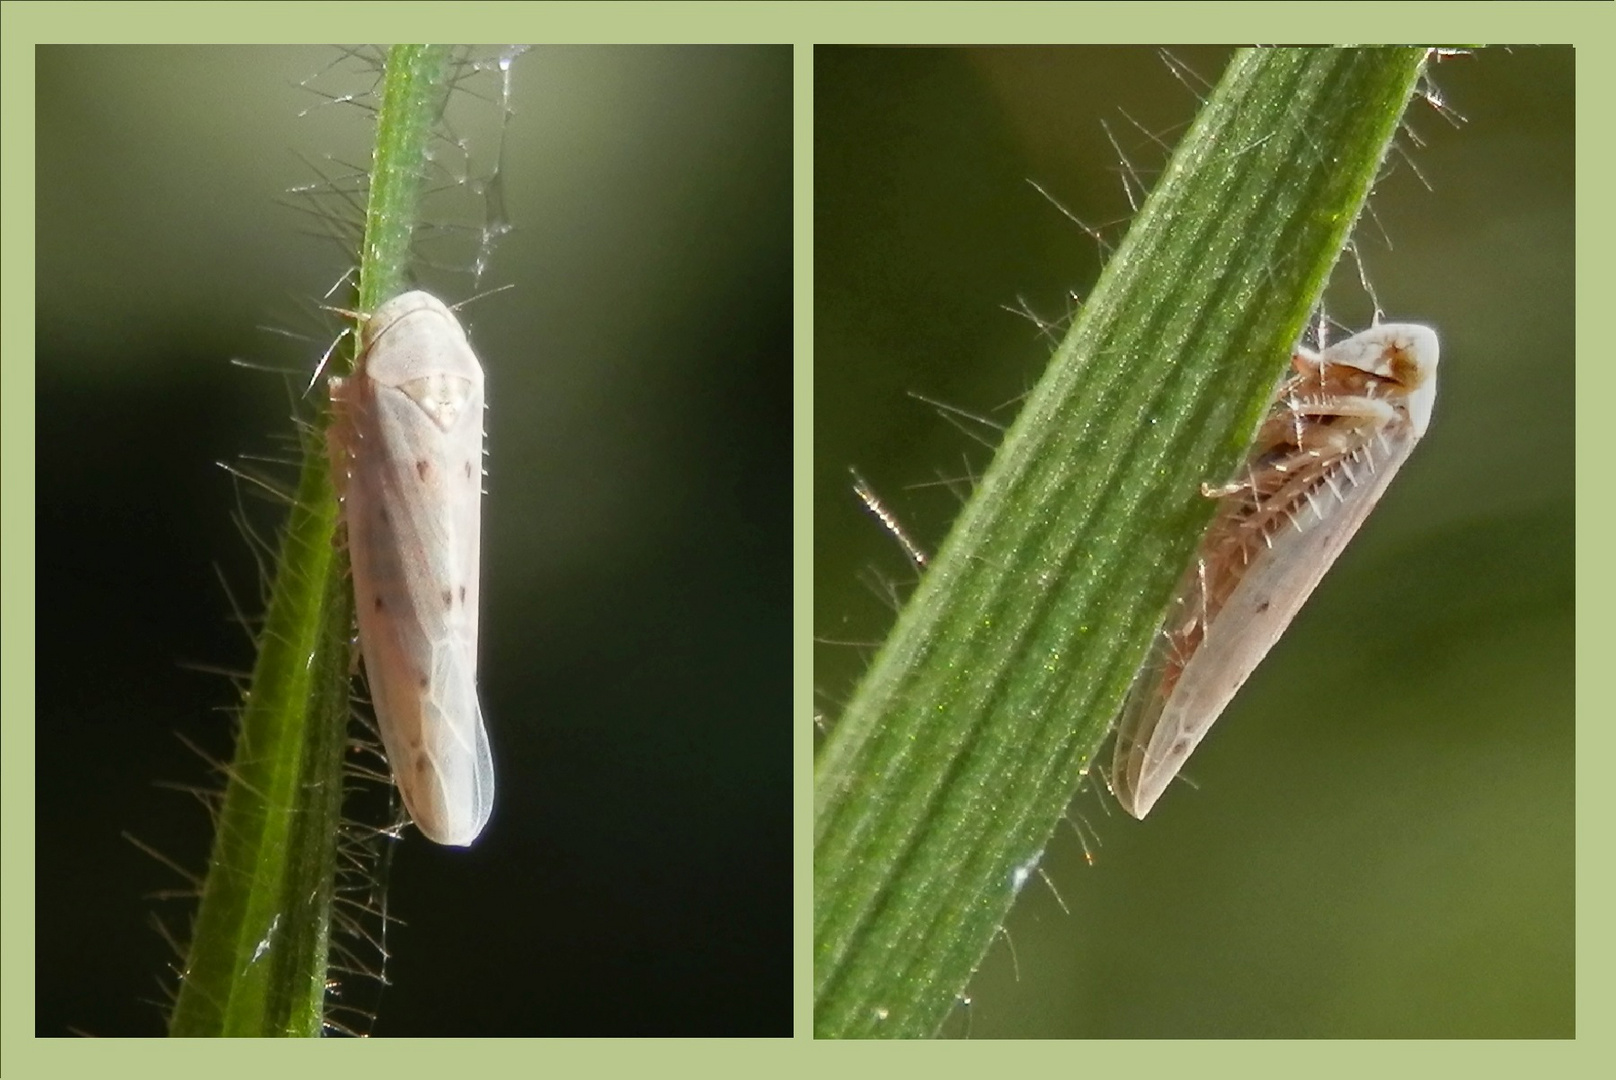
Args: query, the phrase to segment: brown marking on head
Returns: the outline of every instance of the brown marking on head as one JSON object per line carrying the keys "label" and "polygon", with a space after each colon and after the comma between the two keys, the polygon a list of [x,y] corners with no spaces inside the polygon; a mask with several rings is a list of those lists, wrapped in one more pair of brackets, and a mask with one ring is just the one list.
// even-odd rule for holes
{"label": "brown marking on head", "polygon": [[1412,389],[1418,386],[1422,380],[1422,372],[1420,366],[1413,356],[1410,350],[1402,346],[1389,347],[1388,367],[1391,378],[1404,388]]}

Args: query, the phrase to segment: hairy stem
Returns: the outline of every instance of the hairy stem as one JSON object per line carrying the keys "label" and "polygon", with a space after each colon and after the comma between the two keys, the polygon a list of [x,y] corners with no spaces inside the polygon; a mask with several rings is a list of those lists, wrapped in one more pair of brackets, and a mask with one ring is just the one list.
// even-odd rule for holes
{"label": "hairy stem", "polygon": [[[323,437],[313,432],[304,439],[304,456],[294,502],[280,548],[272,589],[188,955],[169,1029],[174,1036],[315,1036],[322,1033],[349,702],[352,616],[347,560],[335,543],[338,514]],[[428,144],[446,89],[448,55],[444,47],[394,46],[387,54],[359,273],[358,306],[367,311],[400,286],[407,266]]]}
{"label": "hairy stem", "polygon": [[1364,204],[1425,61],[1423,49],[1252,49],[1238,53],[1185,137],[818,756],[815,779],[815,1029],[820,1037],[929,1036],[935,1033],[976,968],[1095,758],[1213,506],[1199,485],[1224,480],[1235,467]]}

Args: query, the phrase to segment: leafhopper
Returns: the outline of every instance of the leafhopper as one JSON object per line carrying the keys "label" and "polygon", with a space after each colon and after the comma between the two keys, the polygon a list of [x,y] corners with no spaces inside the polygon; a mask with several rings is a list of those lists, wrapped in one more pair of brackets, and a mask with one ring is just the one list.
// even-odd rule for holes
{"label": "leafhopper", "polygon": [[333,469],[343,501],[361,651],[380,734],[404,805],[423,835],[439,844],[467,846],[480,834],[491,813],[495,777],[476,688],[484,374],[457,319],[445,304],[426,292],[412,291],[385,302],[364,323],[359,361],[353,377],[331,380]]}
{"label": "leafhopper", "polygon": [[1427,428],[1435,399],[1438,340],[1431,328],[1410,324],[1381,324],[1316,353],[1300,348],[1253,445],[1241,475],[1228,484],[1201,490],[1221,503],[1179,588],[1155,650],[1135,682],[1119,718],[1110,780],[1114,794],[1127,813],[1143,820],[1246,679],[1266,655],[1374,507]]}

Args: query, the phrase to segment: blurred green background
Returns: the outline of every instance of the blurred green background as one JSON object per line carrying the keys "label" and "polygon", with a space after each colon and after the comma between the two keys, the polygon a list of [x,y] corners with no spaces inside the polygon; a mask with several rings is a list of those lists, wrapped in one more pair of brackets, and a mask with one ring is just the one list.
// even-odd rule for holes
{"label": "blurred green background", "polygon": [[[479,192],[442,182],[453,174],[486,175],[496,144],[498,78],[479,76],[451,104],[451,128],[482,160],[469,166],[445,145],[421,282],[452,303],[509,284],[462,313],[487,372],[489,460],[484,525],[481,685],[499,784],[493,821],[473,851],[442,849],[410,834],[390,865],[388,989],[347,978],[345,1000],[379,1010],[375,1034],[782,1035],[791,1031],[791,672],[792,116],[790,48],[538,48],[515,61],[500,196],[512,224],[479,286],[464,271],[487,217]],[[252,655],[214,570],[217,566],[250,616],[261,612],[259,569],[230,516],[240,503],[264,536],[282,513],[214,465],[249,453],[285,457],[295,399],[336,324],[315,309],[354,256],[321,237],[333,224],[288,190],[315,184],[319,203],[350,228],[359,216],[340,192],[368,160],[369,115],[327,99],[372,85],[363,63],[326,48],[40,48],[38,56],[37,1033],[160,1034],[167,949],[147,921],[154,910],[183,938],[192,904],[147,895],[184,882],[119,837],[125,830],[192,871],[203,867],[210,837],[204,809],[158,782],[218,786],[175,734],[228,758],[232,684],[182,665],[246,669]],[[296,373],[290,377],[230,366],[232,357]]]}
{"label": "blurred green background", "polygon": [[[1441,390],[1431,431],[1369,523],[1189,764],[1187,776],[1141,824],[1086,789],[1069,811],[1088,839],[1062,827],[1043,859],[1050,884],[1031,884],[944,1032],[945,1036],[1566,1037],[1574,1034],[1573,303],[1573,51],[1519,47],[1442,60],[1430,77],[1465,123],[1456,126],[1418,100],[1356,238],[1386,319],[1430,323],[1443,339]],[[818,710],[833,718],[869,658],[891,620],[881,584],[913,581],[902,552],[853,498],[847,467],[857,466],[925,548],[936,550],[959,504],[940,482],[981,472],[990,452],[909,395],[914,391],[1006,424],[1052,349],[1032,323],[1003,309],[1023,302],[1052,323],[1068,315],[1103,263],[1096,243],[1026,182],[1033,181],[1113,244],[1125,229],[1124,159],[1147,187],[1164,162],[1230,50],[1098,47],[911,50],[815,49],[815,686]],[[1347,259],[1325,297],[1345,333],[1368,325],[1375,309]]]}

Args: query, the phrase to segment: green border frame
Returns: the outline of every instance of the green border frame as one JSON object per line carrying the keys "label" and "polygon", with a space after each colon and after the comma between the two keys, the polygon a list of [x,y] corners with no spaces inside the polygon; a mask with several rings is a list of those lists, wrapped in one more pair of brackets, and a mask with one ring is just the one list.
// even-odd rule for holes
{"label": "green border frame", "polygon": [[[1578,300],[1581,484],[1578,664],[1596,664],[1613,650],[1604,601],[1616,597],[1616,571],[1597,556],[1608,549],[1609,515],[1593,497],[1608,477],[1596,414],[1613,382],[1603,308],[1612,291],[1613,212],[1597,192],[1608,188],[1612,149],[1598,103],[1616,100],[1616,4],[1515,3],[1466,8],[1432,4],[1328,4],[1297,7],[1248,4],[1200,5],[764,5],[460,6],[391,9],[387,26],[399,36],[451,36],[472,40],[535,38],[556,41],[796,41],[797,453],[795,716],[799,722],[796,762],[796,1032],[802,1042],[811,1028],[810,964],[812,673],[809,610],[813,527],[805,485],[811,459],[812,41],[1139,40],[1170,23],[1180,40],[1319,40],[1361,38],[1569,41],[1580,48],[1576,87],[1585,110],[1578,141]],[[275,1068],[275,1053],[156,1041],[151,1051],[97,1050],[103,1040],[37,1040],[33,1033],[33,765],[34,457],[32,320],[12,317],[0,325],[0,460],[3,519],[0,658],[0,885],[3,889],[0,1039],[10,1076],[60,1075],[65,1068],[103,1063],[124,1072],[223,1061],[238,1071],[247,1060]],[[306,26],[310,38],[359,39],[376,30],[380,8],[369,5],[61,5],[17,2],[4,6],[0,36],[0,286],[8,312],[29,311],[33,301],[34,45],[66,40],[90,27],[108,40],[286,41],[292,25]],[[1604,776],[1613,738],[1608,691],[1587,679],[1579,687],[1579,747],[1578,1012],[1581,1040],[1594,1048],[1459,1046],[1434,1049],[1440,1057],[1515,1068],[1548,1053],[1563,1065],[1598,1053],[1616,997],[1611,986],[1613,932],[1606,923],[1613,873],[1607,861],[1616,801]],[[791,1059],[785,1042],[738,1041],[721,1050],[707,1042],[604,1045],[598,1040],[536,1049],[491,1042],[468,1052],[476,1063],[534,1061],[700,1068],[704,1074]],[[1320,1064],[1319,1051],[1279,1044],[1212,1055],[1244,1069]],[[1328,1053],[1342,1071],[1433,1052],[1431,1048],[1379,1045]],[[457,1068],[476,1067],[465,1048],[398,1047],[380,1039],[372,1051],[425,1070],[440,1053],[454,1053]],[[1210,1065],[1205,1047],[1173,1045],[1159,1051],[1164,1068],[1196,1069]],[[1071,1062],[1070,1048],[1008,1050],[1029,1064]],[[1138,1060],[1136,1047],[1098,1051],[1117,1065]]]}

